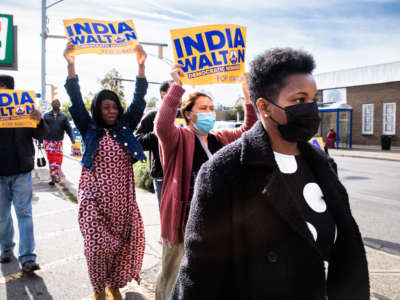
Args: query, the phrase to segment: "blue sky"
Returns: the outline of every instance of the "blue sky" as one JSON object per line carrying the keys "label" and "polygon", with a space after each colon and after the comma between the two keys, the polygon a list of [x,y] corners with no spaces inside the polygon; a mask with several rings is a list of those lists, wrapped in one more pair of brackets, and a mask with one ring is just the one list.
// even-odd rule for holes
{"label": "blue sky", "polygon": [[[316,73],[320,73],[368,65],[400,61],[400,0],[358,0],[354,1],[336,0],[323,1],[319,0],[244,1],[206,0],[199,1],[161,0],[144,0],[139,3],[126,0],[65,0],[48,10],[49,26],[49,34],[64,34],[62,20],[81,17],[105,20],[133,19],[140,41],[159,42],[170,44],[170,29],[212,24],[235,24],[247,26],[247,40],[246,61],[250,62],[254,56],[269,48],[289,46],[304,49],[314,55],[317,65]],[[19,72],[7,72],[16,77],[17,88],[40,91],[40,36],[41,0],[3,0],[0,4],[0,12],[14,15],[14,23],[19,27]],[[82,55],[77,58],[77,71],[80,77],[83,94],[99,91],[99,81],[109,69],[116,68],[125,78],[134,78],[137,68],[134,55],[110,56]],[[47,82],[56,84],[61,102],[68,100],[63,87],[66,76],[66,65],[62,55],[65,44],[64,40],[47,39]],[[197,89],[209,91],[218,103],[232,104],[241,93],[239,85],[219,85],[215,86],[202,86]],[[169,78],[170,67],[153,56],[149,56],[146,70],[148,79],[154,81],[162,81]],[[158,96],[157,86],[152,86],[147,96]],[[172,48],[168,47],[164,53],[167,58],[172,59]],[[132,85],[126,85],[125,91],[128,96],[132,93]],[[156,48],[146,47],[147,52],[156,54]],[[56,0],[47,0],[48,5]]]}

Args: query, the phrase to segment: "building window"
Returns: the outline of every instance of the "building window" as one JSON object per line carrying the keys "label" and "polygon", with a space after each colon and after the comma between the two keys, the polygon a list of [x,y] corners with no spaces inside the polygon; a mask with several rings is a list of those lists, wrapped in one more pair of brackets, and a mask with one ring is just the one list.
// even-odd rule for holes
{"label": "building window", "polygon": [[373,135],[374,119],[374,104],[363,104],[362,107],[362,134],[365,135]]}
{"label": "building window", "polygon": [[396,111],[396,103],[394,102],[392,103],[383,103],[383,119],[382,126],[383,124],[383,129],[382,131],[384,135],[395,135]]}
{"label": "building window", "polygon": [[326,106],[334,105],[339,106],[343,104],[347,104],[347,92],[346,88],[342,88],[338,89],[331,89],[323,90],[322,93],[322,104]]}

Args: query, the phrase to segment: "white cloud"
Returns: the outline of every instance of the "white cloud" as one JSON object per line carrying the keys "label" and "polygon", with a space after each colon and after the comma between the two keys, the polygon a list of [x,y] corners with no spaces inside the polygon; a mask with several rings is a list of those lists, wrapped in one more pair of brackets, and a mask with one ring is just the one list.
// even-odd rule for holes
{"label": "white cloud", "polygon": [[202,23],[196,22],[198,21],[188,20],[183,18],[173,17],[152,12],[140,11],[136,9],[131,9],[124,7],[113,6],[113,9],[120,12],[129,13],[133,15],[152,18],[152,19],[160,21],[170,21],[175,23],[192,24],[197,25]]}
{"label": "white cloud", "polygon": [[192,14],[179,10],[171,8],[167,6],[160,5],[159,3],[155,1],[145,0],[145,2],[150,4],[154,6],[173,13],[192,18],[194,18],[194,16]]}

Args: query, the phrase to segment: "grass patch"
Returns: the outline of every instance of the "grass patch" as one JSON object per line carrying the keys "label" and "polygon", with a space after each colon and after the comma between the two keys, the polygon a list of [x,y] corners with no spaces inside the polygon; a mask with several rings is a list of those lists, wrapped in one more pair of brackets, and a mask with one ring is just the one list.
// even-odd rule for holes
{"label": "grass patch", "polygon": [[71,201],[75,203],[77,203],[77,197],[71,192],[69,190],[63,183],[57,183],[58,186],[59,184],[59,189],[64,196]]}
{"label": "grass patch", "polygon": [[150,176],[149,161],[147,153],[148,152],[145,152],[147,157],[147,159],[145,163],[143,163],[139,161],[135,163],[133,167],[134,171],[135,179],[135,186],[146,190],[152,193],[154,193],[153,179],[151,175]]}

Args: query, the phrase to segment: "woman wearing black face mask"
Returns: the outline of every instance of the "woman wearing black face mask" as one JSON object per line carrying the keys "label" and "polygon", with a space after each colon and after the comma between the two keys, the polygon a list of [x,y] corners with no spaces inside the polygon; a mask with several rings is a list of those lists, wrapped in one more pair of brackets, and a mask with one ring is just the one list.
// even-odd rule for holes
{"label": "woman wearing black face mask", "polygon": [[316,84],[311,74],[315,66],[312,56],[304,52],[290,49],[276,49],[266,52],[254,59],[248,77],[250,97],[258,111],[260,120],[236,142],[224,148],[201,168],[197,179],[185,236],[185,254],[171,299],[251,299],[369,300],[369,280],[365,251],[358,227],[351,213],[348,196],[335,171],[335,164],[331,158],[307,142],[317,131],[319,124],[318,109],[314,99],[317,92]]}

